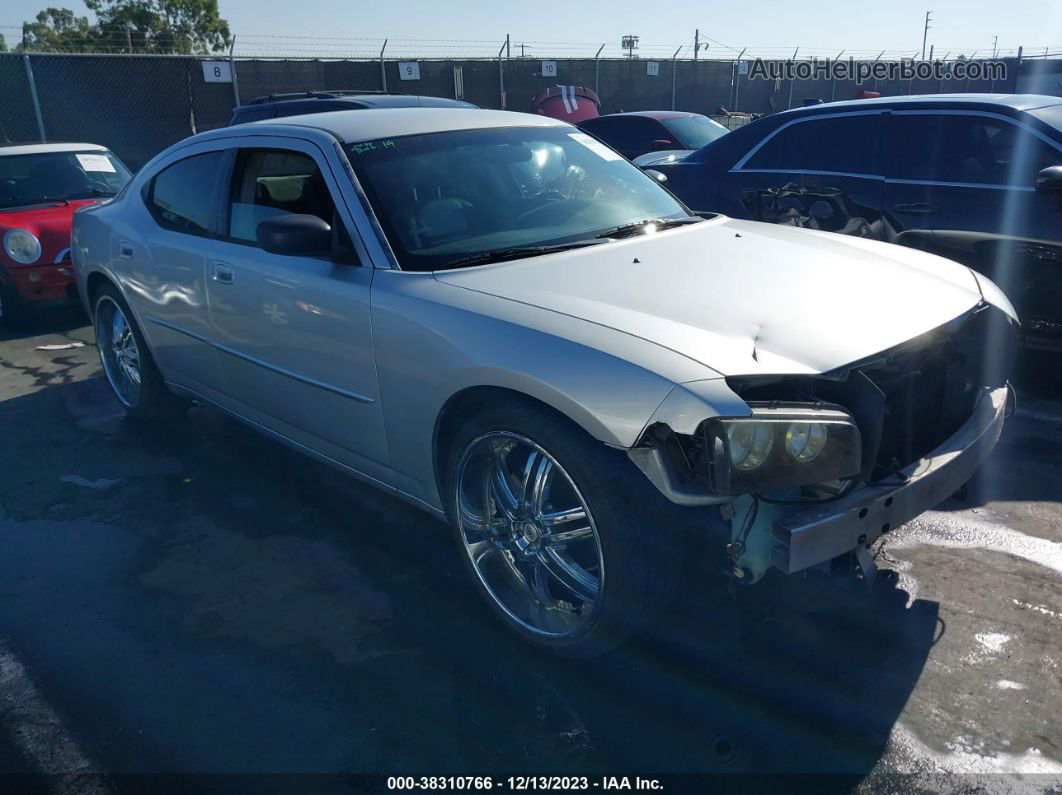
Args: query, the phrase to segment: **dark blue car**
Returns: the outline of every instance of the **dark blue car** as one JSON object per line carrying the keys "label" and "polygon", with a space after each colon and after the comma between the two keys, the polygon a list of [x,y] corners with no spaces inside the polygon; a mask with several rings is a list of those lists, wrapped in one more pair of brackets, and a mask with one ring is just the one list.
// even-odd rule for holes
{"label": "dark blue car", "polygon": [[1062,98],[1048,96],[967,94],[899,97],[830,103],[778,113],[749,123],[680,160],[646,167],[667,177],[665,184],[691,208],[751,219],[874,238],[917,248],[954,259],[990,276],[1007,292],[1022,318],[1025,346],[1062,352]]}

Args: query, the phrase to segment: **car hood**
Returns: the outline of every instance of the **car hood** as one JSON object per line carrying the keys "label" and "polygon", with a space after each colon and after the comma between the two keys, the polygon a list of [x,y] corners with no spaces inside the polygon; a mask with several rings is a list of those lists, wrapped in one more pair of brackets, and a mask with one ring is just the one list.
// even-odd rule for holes
{"label": "car hood", "polygon": [[683,159],[697,150],[663,150],[646,153],[635,158],[631,161],[640,168],[645,168],[660,165],[673,163]]}
{"label": "car hood", "polygon": [[9,230],[18,229],[29,231],[40,240],[42,252],[37,264],[46,264],[60,261],[71,246],[72,214],[79,208],[99,202],[95,199],[73,201],[59,205],[51,204],[11,209],[0,211],[0,237]]}
{"label": "car hood", "polygon": [[647,340],[684,355],[725,376],[755,374],[809,374],[830,371],[885,350],[950,321],[982,301],[977,281],[970,270],[946,259],[902,247],[833,234],[719,217],[696,224],[592,247],[506,263],[436,273],[438,281],[569,315]]}

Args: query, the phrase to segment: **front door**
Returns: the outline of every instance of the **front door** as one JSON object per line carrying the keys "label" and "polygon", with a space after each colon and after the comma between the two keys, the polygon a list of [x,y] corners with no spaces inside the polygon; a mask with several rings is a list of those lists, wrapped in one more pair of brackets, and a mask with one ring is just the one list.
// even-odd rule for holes
{"label": "front door", "polygon": [[[374,357],[370,311],[371,264],[359,263],[348,234],[348,222],[335,178],[323,154],[312,143],[271,138],[277,144],[236,150],[230,188],[220,220],[221,238],[213,243],[208,254],[210,307],[224,379],[233,410],[295,442],[376,478],[385,474],[388,460]],[[334,227],[334,250],[331,256],[286,256],[266,252],[257,245],[255,228],[263,219],[291,213],[316,215]]]}
{"label": "front door", "polygon": [[961,262],[991,277],[1011,299],[1030,332],[1037,324],[1062,322],[1062,209],[1056,197],[1036,192],[1036,175],[1042,168],[1062,162],[1062,150],[1047,137],[1020,122],[995,114],[966,111],[895,111],[890,121],[892,146],[885,195],[886,226],[889,241],[920,248]]}
{"label": "front door", "polygon": [[878,239],[882,238],[881,204],[884,182],[877,155],[883,113],[862,111],[839,115],[817,116],[797,120],[780,128],[736,164],[722,179],[720,212],[736,217]]}

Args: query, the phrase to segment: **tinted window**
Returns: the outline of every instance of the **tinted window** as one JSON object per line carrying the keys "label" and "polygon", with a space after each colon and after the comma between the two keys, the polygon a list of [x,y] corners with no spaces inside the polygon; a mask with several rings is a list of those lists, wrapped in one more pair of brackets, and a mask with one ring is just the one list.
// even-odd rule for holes
{"label": "tinted window", "polygon": [[769,168],[787,170],[803,170],[863,174],[876,174],[875,157],[881,114],[867,114],[799,122],[791,125],[780,132],[747,164],[745,168]]}
{"label": "tinted window", "polygon": [[667,131],[656,121],[642,117],[631,117],[623,118],[617,117],[600,121],[595,127],[586,126],[596,136],[614,148],[621,149],[649,149],[652,139],[666,139],[671,137]]}
{"label": "tinted window", "polygon": [[981,116],[899,114],[894,117],[892,139],[895,143],[895,168],[900,179],[977,184],[1012,184],[1033,186],[1038,170],[1062,162],[1062,153],[1025,128],[1004,120]]}
{"label": "tinted window", "polygon": [[305,214],[317,216],[338,231],[345,249],[350,250],[349,239],[345,237],[345,229],[337,217],[331,193],[317,163],[312,157],[296,151],[272,149],[243,149],[238,154],[228,209],[229,236],[240,241],[256,243],[257,226],[266,219],[287,214]]}
{"label": "tinted window", "polygon": [[204,234],[210,231],[214,207],[214,199],[217,173],[223,157],[222,152],[211,152],[181,160],[163,170],[152,179],[148,202],[149,208],[161,226],[178,231],[196,234]]}

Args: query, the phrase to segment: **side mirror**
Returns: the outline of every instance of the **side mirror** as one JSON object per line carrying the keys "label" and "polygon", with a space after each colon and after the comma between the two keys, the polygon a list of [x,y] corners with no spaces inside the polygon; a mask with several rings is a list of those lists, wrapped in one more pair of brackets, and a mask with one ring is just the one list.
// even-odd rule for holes
{"label": "side mirror", "polygon": [[652,150],[656,151],[667,150],[675,148],[676,146],[673,142],[667,139],[657,139],[652,141],[650,145]]}
{"label": "side mirror", "polygon": [[332,241],[332,231],[330,225],[317,216],[305,214],[289,214],[267,219],[259,224],[256,229],[256,238],[262,249],[270,253],[293,256],[318,256],[330,253]]}
{"label": "side mirror", "polygon": [[652,178],[659,183],[663,184],[667,182],[668,178],[665,174],[657,170],[653,169],[644,169],[644,173]]}
{"label": "side mirror", "polygon": [[1062,194],[1062,165],[1056,165],[1045,168],[1038,173],[1036,183],[1036,188],[1038,192],[1046,194]]}

